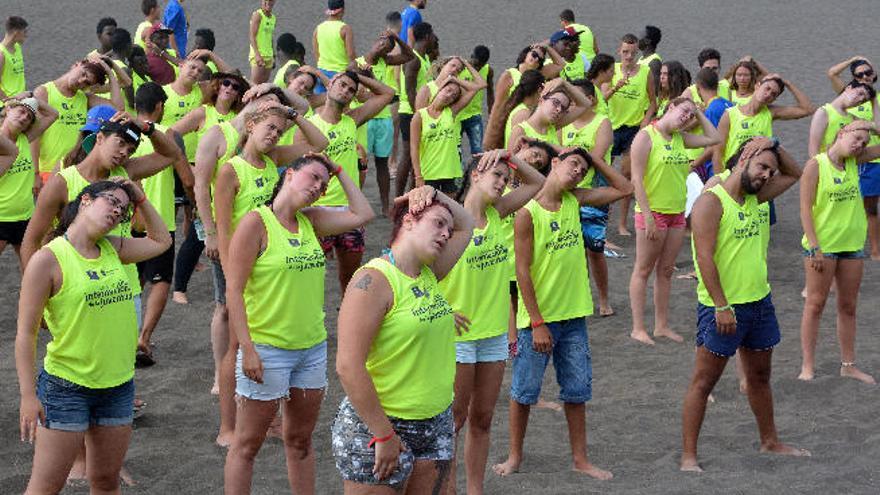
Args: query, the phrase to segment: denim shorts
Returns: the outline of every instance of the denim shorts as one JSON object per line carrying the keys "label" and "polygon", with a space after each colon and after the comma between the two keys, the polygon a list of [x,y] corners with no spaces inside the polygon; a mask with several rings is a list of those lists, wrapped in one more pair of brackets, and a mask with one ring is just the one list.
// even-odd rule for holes
{"label": "denim shorts", "polygon": [[880,163],[865,163],[859,165],[859,178],[860,190],[863,197],[875,197],[880,196]]}
{"label": "denim shorts", "polygon": [[599,253],[603,253],[606,241],[607,223],[608,218],[607,213],[602,214],[603,212],[591,207],[581,207],[580,212],[580,222],[582,234],[586,248],[593,252]]}
{"label": "denim shorts", "polygon": [[[316,85],[313,89],[313,94],[317,95],[321,94],[326,93],[327,89],[320,78],[316,81]],[[319,68],[318,70],[326,76],[328,80],[332,80],[332,79],[337,73],[337,72]]]}
{"label": "denim shorts", "polygon": [[482,153],[483,125],[482,114],[477,114],[461,121],[461,130],[467,135],[470,153],[475,154]]}
{"label": "denim shorts", "polygon": [[305,389],[324,389],[327,385],[327,344],[326,340],[310,348],[294,350],[284,349],[264,344],[255,344],[256,351],[262,361],[263,369],[263,384],[258,383],[245,376],[242,370],[242,350],[238,351],[235,371],[236,381],[236,394],[251,400],[268,401],[289,397],[290,388]]}
{"label": "denim shorts", "polygon": [[[836,260],[857,259],[864,259],[868,257],[864,250],[859,250],[855,251],[842,252],[830,253],[822,253],[823,257]],[[806,258],[810,257],[810,252],[807,250],[802,250],[802,255]]]}
{"label": "denim shorts", "polygon": [[392,150],[394,133],[393,132],[393,123],[391,118],[374,118],[369,121],[367,125],[368,144],[366,149],[367,153],[379,158],[386,158],[390,156]]}
{"label": "denim shorts", "polygon": [[226,304],[226,281],[222,266],[220,262],[216,260],[211,260],[212,266],[212,276],[214,295],[214,301],[219,304],[224,305]]}
{"label": "denim shorts", "polygon": [[375,461],[375,450],[368,445],[373,435],[359,416],[347,396],[340,405],[331,428],[332,450],[337,469],[344,480],[362,484],[400,486],[409,478],[416,460],[451,460],[453,456],[453,447],[454,427],[451,406],[436,416],[422,420],[407,420],[389,417],[392,427],[407,449],[398,456],[398,466],[389,477],[379,480],[373,472]]}
{"label": "denim shorts", "polygon": [[739,347],[757,351],[769,350],[776,346],[781,340],[781,335],[770,293],[763,298],[755,302],[733,305],[736,318],[736,334],[722,335],[717,332],[715,320],[715,308],[698,303],[697,314],[697,327],[696,346],[702,346],[712,353],[721,357],[730,357],[734,355]]}
{"label": "denim shorts", "polygon": [[501,335],[476,340],[456,342],[456,362],[463,364],[473,364],[477,363],[505,361],[508,356],[508,337],[506,332]]}
{"label": "denim shorts", "polygon": [[639,126],[622,126],[613,131],[613,135],[612,156],[620,156],[628,152],[634,139],[640,128]]}
{"label": "denim shorts", "polygon": [[591,398],[592,370],[590,350],[585,317],[547,323],[552,336],[553,346],[551,353],[542,353],[535,351],[532,345],[532,329],[518,329],[517,352],[513,360],[513,367],[511,387],[511,398],[520,404],[529,405],[536,404],[540,395],[544,372],[552,355],[557,381],[560,387],[559,401],[576,404],[588,402]]}
{"label": "denim shorts", "polygon": [[45,428],[53,430],[75,432],[84,432],[93,426],[123,426],[132,424],[135,389],[133,379],[118,386],[104,389],[93,389],[76,384],[41,370],[37,380],[37,395],[45,411]]}

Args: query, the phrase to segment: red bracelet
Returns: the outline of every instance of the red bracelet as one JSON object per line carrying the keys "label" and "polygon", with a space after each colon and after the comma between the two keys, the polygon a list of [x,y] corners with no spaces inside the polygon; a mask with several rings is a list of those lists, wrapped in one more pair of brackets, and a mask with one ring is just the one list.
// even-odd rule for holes
{"label": "red bracelet", "polygon": [[396,434],[396,432],[392,430],[390,434],[384,437],[380,437],[374,436],[371,439],[368,444],[368,448],[372,448],[375,444],[379,443],[383,443],[388,441],[392,439]]}
{"label": "red bracelet", "polygon": [[332,172],[332,174],[334,177],[339,175],[339,174],[343,169],[341,165],[340,166],[336,166],[338,167]]}
{"label": "red bracelet", "polygon": [[530,325],[532,329],[535,329],[543,325],[545,325],[545,321],[542,319],[534,322],[531,322]]}
{"label": "red bracelet", "polygon": [[509,168],[515,171],[519,170],[518,169],[518,166],[511,160],[505,160]]}

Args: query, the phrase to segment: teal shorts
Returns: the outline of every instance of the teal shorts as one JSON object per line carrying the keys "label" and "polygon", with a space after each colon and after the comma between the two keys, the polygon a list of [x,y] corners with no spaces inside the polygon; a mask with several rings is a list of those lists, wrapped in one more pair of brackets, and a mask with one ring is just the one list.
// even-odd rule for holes
{"label": "teal shorts", "polygon": [[367,132],[368,138],[367,149],[367,153],[379,158],[386,158],[390,156],[393,145],[393,124],[391,118],[373,118],[368,123]]}

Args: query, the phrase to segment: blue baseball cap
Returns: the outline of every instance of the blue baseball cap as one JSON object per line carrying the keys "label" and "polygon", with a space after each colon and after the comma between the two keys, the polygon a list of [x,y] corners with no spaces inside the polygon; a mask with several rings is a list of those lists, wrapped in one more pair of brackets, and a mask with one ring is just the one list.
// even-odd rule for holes
{"label": "blue baseball cap", "polygon": [[569,26],[561,30],[557,31],[551,36],[550,41],[551,43],[555,43],[564,39],[569,38],[576,40],[583,31],[577,31],[573,28]]}
{"label": "blue baseball cap", "polygon": [[103,123],[113,117],[118,112],[114,107],[107,105],[99,105],[88,110],[86,124],[80,128],[80,131],[93,133],[98,131]]}

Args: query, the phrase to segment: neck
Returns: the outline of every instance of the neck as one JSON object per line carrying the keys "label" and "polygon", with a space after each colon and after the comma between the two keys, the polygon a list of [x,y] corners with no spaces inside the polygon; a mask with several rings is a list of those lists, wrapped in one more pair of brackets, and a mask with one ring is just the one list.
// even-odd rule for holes
{"label": "neck", "polygon": [[146,20],[152,24],[158,21],[159,19],[159,15],[158,11],[154,13],[152,13],[146,17]]}
{"label": "neck", "polygon": [[845,112],[848,107],[845,106],[844,102],[842,97],[837,97],[839,98],[835,98],[831,103],[831,105],[837,112],[842,114],[847,112]]}
{"label": "neck", "polygon": [[85,159],[76,166],[81,175],[90,182],[94,182],[100,180],[104,180],[109,177],[112,166],[101,162],[100,158],[95,153],[90,153]]}
{"label": "neck", "polygon": [[224,115],[228,113],[232,109],[233,105],[233,101],[229,100],[223,100],[218,98],[215,103],[215,109],[220,113]]}
{"label": "neck", "polygon": [[318,112],[324,119],[333,123],[338,122],[341,118],[343,111],[342,105],[327,98],[324,105],[319,108]]}
{"label": "neck", "polygon": [[698,93],[703,101],[703,102],[707,104],[711,101],[717,97],[717,90],[715,91],[710,90],[702,88],[697,86]]}
{"label": "neck", "polygon": [[7,33],[3,38],[2,43],[6,48],[10,47],[15,44],[14,42],[14,38],[16,38],[12,35]]}
{"label": "neck", "polygon": [[764,105],[759,103],[753,96],[749,101],[744,107],[748,113],[753,115],[762,109]]}
{"label": "neck", "polygon": [[183,91],[184,93],[188,93],[193,89],[194,83],[190,81],[186,80],[182,78],[177,78],[172,84],[173,88],[179,92]]}
{"label": "neck", "polygon": [[330,15],[328,18],[329,21],[338,21],[342,19],[342,14],[338,14],[336,15]]}
{"label": "neck", "polygon": [[740,204],[743,202],[746,195],[742,188],[742,171],[737,173],[732,173],[723,184],[724,188],[731,197]]}
{"label": "neck", "polygon": [[842,150],[841,150],[838,142],[836,142],[827,149],[826,153],[830,161],[834,164],[838,165],[842,163],[847,157],[846,153]]}
{"label": "neck", "polygon": [[307,206],[307,205],[300,204],[290,195],[283,194],[279,193],[279,194],[272,203],[271,209],[282,222],[294,222],[298,211]]}
{"label": "neck", "polygon": [[245,146],[241,154],[244,159],[248,162],[255,165],[260,164],[264,164],[263,157],[263,153],[259,152],[253,144],[249,142]]}
{"label": "neck", "polygon": [[425,55],[427,50],[427,46],[424,44],[420,42],[416,42],[413,47],[413,50],[419,54],[420,55]]}
{"label": "neck", "polygon": [[393,257],[395,267],[412,278],[415,278],[419,276],[423,264],[414,253],[412,249],[406,249],[398,243],[391,245],[391,253]]}
{"label": "neck", "polygon": [[96,243],[101,236],[92,234],[84,227],[75,222],[66,231],[65,236],[69,243],[81,254],[89,255],[93,253],[96,248]]}
{"label": "neck", "polygon": [[478,224],[482,224],[485,218],[485,211],[492,203],[487,199],[486,195],[475,190],[472,185],[464,201],[464,208],[476,219]]}
{"label": "neck", "polygon": [[638,67],[638,65],[637,61],[633,61],[628,63],[626,62],[621,62],[621,68],[626,71],[628,72],[633,69]]}
{"label": "neck", "polygon": [[558,204],[561,200],[564,189],[561,184],[553,177],[552,171],[548,176],[544,183],[544,185],[540,191],[536,194],[535,199],[544,204]]}
{"label": "neck", "polygon": [[584,111],[581,115],[576,121],[579,124],[584,125],[588,124],[592,121],[596,114],[592,107]]}

